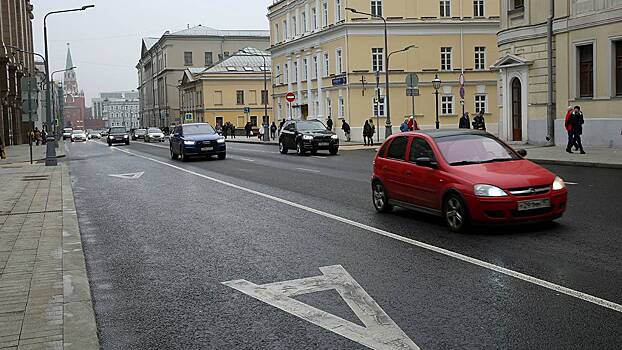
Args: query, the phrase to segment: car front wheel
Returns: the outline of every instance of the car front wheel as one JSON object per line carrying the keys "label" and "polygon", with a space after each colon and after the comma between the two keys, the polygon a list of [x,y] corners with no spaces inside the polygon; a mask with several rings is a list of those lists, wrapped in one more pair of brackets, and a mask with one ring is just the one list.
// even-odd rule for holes
{"label": "car front wheel", "polygon": [[283,143],[283,141],[279,141],[279,150],[281,154],[287,154],[288,150]]}
{"label": "car front wheel", "polygon": [[385,213],[389,212],[393,210],[393,206],[388,203],[388,197],[385,189],[383,185],[380,181],[375,181],[372,186],[372,195],[373,203],[375,208],[378,212]]}
{"label": "car front wheel", "polygon": [[301,141],[300,140],[297,144],[297,146],[296,151],[297,155],[301,156],[305,155],[305,151],[303,142]]}
{"label": "car front wheel", "polygon": [[178,155],[174,152],[172,147],[170,147],[170,155],[172,160],[176,160],[178,159]]}
{"label": "car front wheel", "polygon": [[334,147],[329,149],[329,153],[332,155],[336,155],[338,152],[338,147]]}
{"label": "car front wheel", "polygon": [[219,154],[218,155],[218,159],[220,160],[224,160],[226,157],[226,153],[221,153]]}
{"label": "car front wheel", "polygon": [[465,231],[468,226],[468,215],[467,208],[464,202],[461,197],[453,193],[446,196],[443,207],[443,216],[446,223],[450,231],[458,233]]}

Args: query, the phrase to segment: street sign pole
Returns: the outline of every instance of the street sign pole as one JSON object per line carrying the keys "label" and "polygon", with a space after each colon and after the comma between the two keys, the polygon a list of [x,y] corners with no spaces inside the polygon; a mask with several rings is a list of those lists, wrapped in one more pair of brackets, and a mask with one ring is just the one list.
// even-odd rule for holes
{"label": "street sign pole", "polygon": [[28,140],[29,138],[30,165],[31,164],[33,164],[33,155],[32,142],[31,135],[33,134],[33,130],[32,123],[33,125],[32,116],[32,98],[31,83],[31,79],[28,79],[28,85],[27,83],[28,91],[28,105],[29,127],[30,128]]}
{"label": "street sign pole", "polygon": [[[378,128],[380,127],[379,121],[380,105],[381,98],[380,89],[379,84],[380,86],[380,71],[376,71],[376,91],[377,95],[376,100],[376,116]],[[380,130],[378,130],[377,135],[377,141],[379,144],[380,140]]]}
{"label": "street sign pole", "polygon": [[461,87],[460,92],[461,98],[462,112],[462,116],[466,115],[465,114],[465,101],[464,103],[465,95],[465,91],[464,87],[465,81],[464,74],[462,73],[461,72],[459,80]]}

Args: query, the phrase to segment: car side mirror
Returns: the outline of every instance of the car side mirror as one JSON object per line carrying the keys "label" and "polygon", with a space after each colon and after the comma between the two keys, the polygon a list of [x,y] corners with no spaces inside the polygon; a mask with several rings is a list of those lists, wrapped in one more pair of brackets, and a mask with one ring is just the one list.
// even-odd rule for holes
{"label": "car side mirror", "polygon": [[527,155],[527,151],[524,149],[520,149],[516,151],[518,155],[520,155],[522,157],[526,157]]}
{"label": "car side mirror", "polygon": [[420,157],[415,160],[415,164],[419,166],[432,168],[436,168],[438,165],[438,163],[432,159],[428,157]]}

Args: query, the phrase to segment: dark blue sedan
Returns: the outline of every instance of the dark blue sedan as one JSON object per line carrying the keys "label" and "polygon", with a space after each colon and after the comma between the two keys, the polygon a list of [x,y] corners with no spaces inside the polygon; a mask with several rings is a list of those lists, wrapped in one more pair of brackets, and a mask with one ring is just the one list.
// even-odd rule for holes
{"label": "dark blue sedan", "polygon": [[226,150],[225,139],[217,133],[211,125],[207,123],[193,123],[176,126],[170,139],[170,151],[171,157],[174,161],[180,157],[182,161],[186,161],[191,157],[210,157],[216,154],[220,160],[226,159]]}

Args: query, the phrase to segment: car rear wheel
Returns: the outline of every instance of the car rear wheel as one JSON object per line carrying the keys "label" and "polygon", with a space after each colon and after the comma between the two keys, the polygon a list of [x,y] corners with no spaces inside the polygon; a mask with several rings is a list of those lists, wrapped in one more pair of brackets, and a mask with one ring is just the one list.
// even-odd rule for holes
{"label": "car rear wheel", "polygon": [[297,155],[301,156],[305,155],[305,151],[304,146],[302,141],[299,141],[297,144],[296,151]]}
{"label": "car rear wheel", "polygon": [[178,159],[178,155],[173,151],[172,147],[170,147],[170,152],[171,158],[172,160],[176,160]]}
{"label": "car rear wheel", "polygon": [[279,152],[282,154],[287,154],[288,150],[287,147],[285,147],[282,141],[279,141]]}
{"label": "car rear wheel", "polygon": [[388,197],[385,189],[383,185],[380,181],[375,181],[372,186],[372,197],[374,206],[377,211],[383,213],[387,213],[393,210],[393,206],[388,203]]}
{"label": "car rear wheel", "polygon": [[331,148],[330,147],[329,152],[331,155],[336,155],[338,152],[338,147],[333,147],[335,148]]}
{"label": "car rear wheel", "polygon": [[458,233],[465,231],[468,226],[468,213],[467,208],[464,202],[461,197],[453,193],[446,196],[443,207],[443,216],[448,227],[450,231]]}

